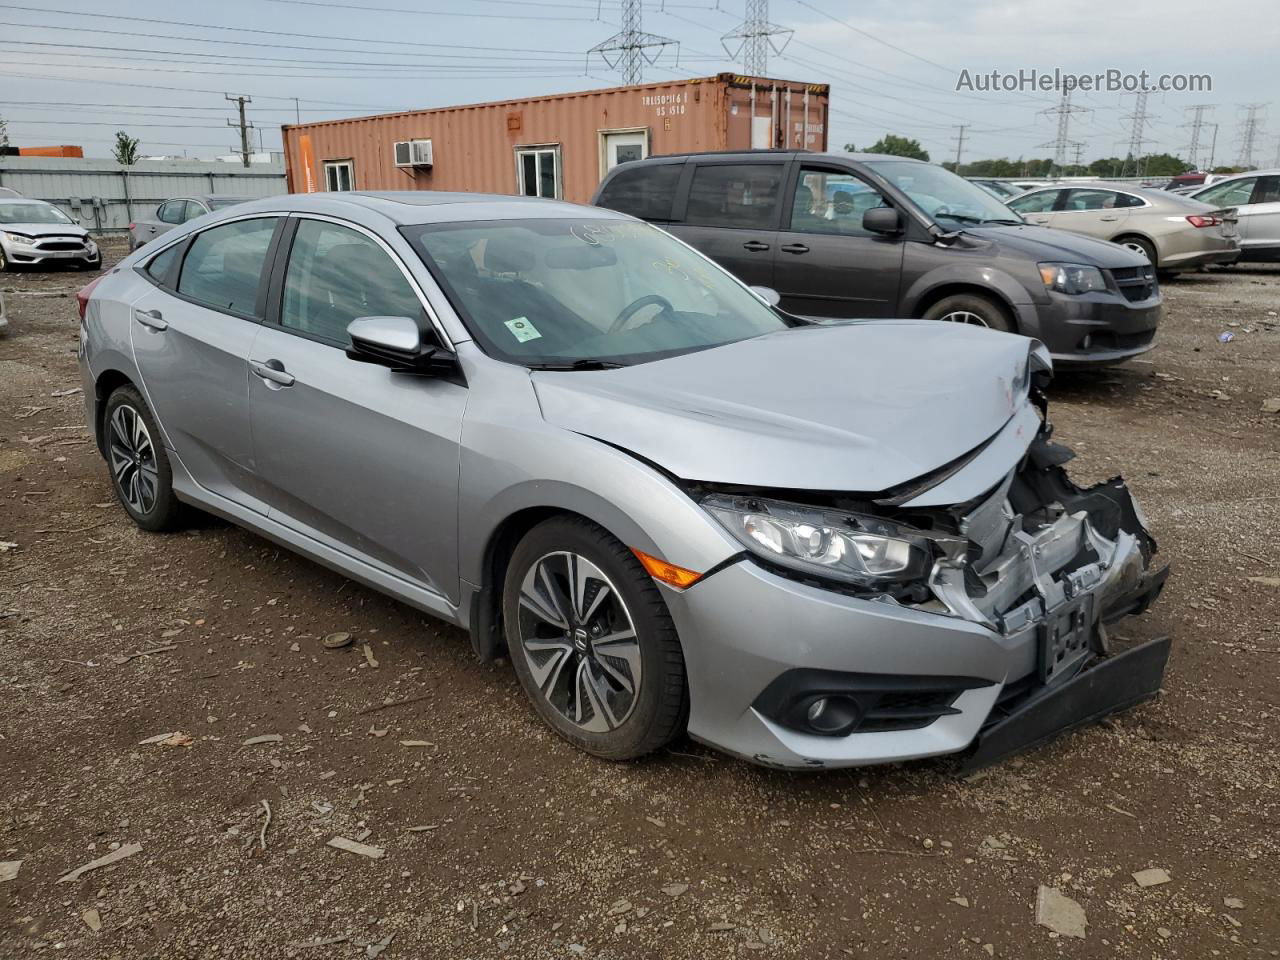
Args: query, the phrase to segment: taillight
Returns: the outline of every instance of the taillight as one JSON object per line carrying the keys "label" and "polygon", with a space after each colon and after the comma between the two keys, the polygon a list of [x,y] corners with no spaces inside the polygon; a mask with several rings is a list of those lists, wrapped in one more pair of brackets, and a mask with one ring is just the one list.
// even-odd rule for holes
{"label": "taillight", "polygon": [[128,230],[132,231],[136,229],[136,224],[135,222],[131,222],[128,226]]}
{"label": "taillight", "polygon": [[87,307],[93,291],[96,286],[104,279],[105,275],[96,278],[78,291],[75,295],[80,319],[81,323],[84,323]]}
{"label": "taillight", "polygon": [[1217,216],[1187,215],[1186,220],[1197,228],[1202,228],[1216,226],[1220,226],[1223,222],[1221,218]]}

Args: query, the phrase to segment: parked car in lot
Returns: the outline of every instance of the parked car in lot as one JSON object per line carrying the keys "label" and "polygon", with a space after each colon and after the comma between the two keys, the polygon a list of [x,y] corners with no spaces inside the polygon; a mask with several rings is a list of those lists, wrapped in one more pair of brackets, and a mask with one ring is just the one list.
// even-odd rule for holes
{"label": "parked car in lot", "polygon": [[220,210],[247,201],[250,197],[214,195],[199,195],[194,197],[174,198],[160,204],[153,218],[137,220],[129,225],[129,241],[131,250],[136,249],[188,221],[213,211]]}
{"label": "parked car in lot", "polygon": [[1010,200],[1008,205],[1031,223],[1090,236],[1115,243],[1136,252],[1161,271],[1175,272],[1211,264],[1231,264],[1241,257],[1236,211],[1160,191],[1098,181],[1083,185],[1060,184],[1032,191]]}
{"label": "parked car in lot", "polygon": [[124,511],[144,530],[172,529],[188,504],[218,514],[470,632],[475,650],[488,658],[504,644],[536,712],[565,739],[598,756],[625,760],[655,749],[682,731],[733,754],[779,767],[834,767],[966,751],[976,765],[1152,695],[1159,688],[1169,646],[1160,640],[1108,659],[1102,624],[1147,607],[1165,578],[1135,503],[1118,478],[1083,490],[1066,477],[1067,450],[1050,442],[1041,389],[1052,365],[1041,343],[974,326],[917,321],[814,324],[781,312],[708,259],[654,227],[606,210],[527,198],[418,192],[310,194],[255,201],[185,226],[130,256],[80,294],[80,358],[88,420]]}
{"label": "parked car in lot", "polygon": [[1219,179],[1214,183],[1191,194],[1192,199],[1215,207],[1234,208],[1239,221],[1241,261],[1280,262],[1280,170],[1261,170]]}
{"label": "parked car in lot", "polygon": [[1154,272],[1140,256],[1112,245],[1024,224],[1019,216],[982,189],[937,165],[891,156],[777,151],[732,154],[697,154],[641,160],[618,166],[603,181],[592,202],[655,222],[718,262],[746,282],[778,289],[783,309],[802,316],[828,318],[918,317],[975,324],[1034,337],[1047,344],[1057,364],[1097,365],[1120,362],[1152,348],[1163,305]]}
{"label": "parked car in lot", "polygon": [[14,188],[4,187],[0,187],[0,198],[22,198],[22,194]]}
{"label": "parked car in lot", "polygon": [[969,178],[971,182],[981,187],[1001,201],[1006,200],[1023,192],[1023,189],[1007,181],[987,179],[979,179]]}
{"label": "parked car in lot", "polygon": [[53,204],[38,200],[0,197],[0,271],[21,267],[66,264],[95,269],[101,264],[101,255],[95,242],[83,227]]}

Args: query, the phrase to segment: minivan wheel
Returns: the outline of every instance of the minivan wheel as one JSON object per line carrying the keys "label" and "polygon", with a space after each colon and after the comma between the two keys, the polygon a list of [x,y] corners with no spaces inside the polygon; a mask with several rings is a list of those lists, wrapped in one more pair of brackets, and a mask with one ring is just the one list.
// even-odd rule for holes
{"label": "minivan wheel", "polygon": [[104,446],[115,492],[121,504],[134,522],[142,529],[155,532],[176,528],[182,519],[183,507],[173,492],[171,467],[154,418],[139,392],[133,386],[122,386],[109,395],[104,412]]}
{"label": "minivan wheel", "polygon": [[516,674],[540,717],[565,739],[589,753],[611,760],[631,760],[663,746],[679,732],[687,716],[684,661],[675,628],[659,590],[631,551],[601,527],[581,518],[559,517],[544,522],[529,532],[513,552],[505,579],[503,597],[504,630]]}
{"label": "minivan wheel", "polygon": [[975,293],[963,293],[946,297],[931,306],[923,315],[925,319],[969,324],[1007,332],[1014,332],[1014,326],[1005,309],[991,298]]}

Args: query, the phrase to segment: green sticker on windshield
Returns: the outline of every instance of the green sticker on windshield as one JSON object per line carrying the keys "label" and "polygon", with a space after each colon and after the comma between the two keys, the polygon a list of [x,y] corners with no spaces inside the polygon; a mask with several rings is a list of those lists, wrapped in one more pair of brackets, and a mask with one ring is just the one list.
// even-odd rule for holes
{"label": "green sticker on windshield", "polygon": [[521,316],[505,322],[506,326],[520,343],[540,338],[541,334],[527,317]]}

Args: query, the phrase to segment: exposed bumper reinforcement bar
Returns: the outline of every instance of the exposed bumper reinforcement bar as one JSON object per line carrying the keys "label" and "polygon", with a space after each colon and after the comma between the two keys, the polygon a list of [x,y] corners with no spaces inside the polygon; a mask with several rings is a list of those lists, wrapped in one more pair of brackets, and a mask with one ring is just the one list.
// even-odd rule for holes
{"label": "exposed bumper reinforcement bar", "polygon": [[979,734],[972,752],[964,759],[960,773],[971,773],[1013,754],[1041,744],[1064,732],[1095,721],[1153,698],[1160,688],[1170,650],[1170,640],[1162,637],[1102,661],[1069,680],[1034,695],[1006,717]]}

